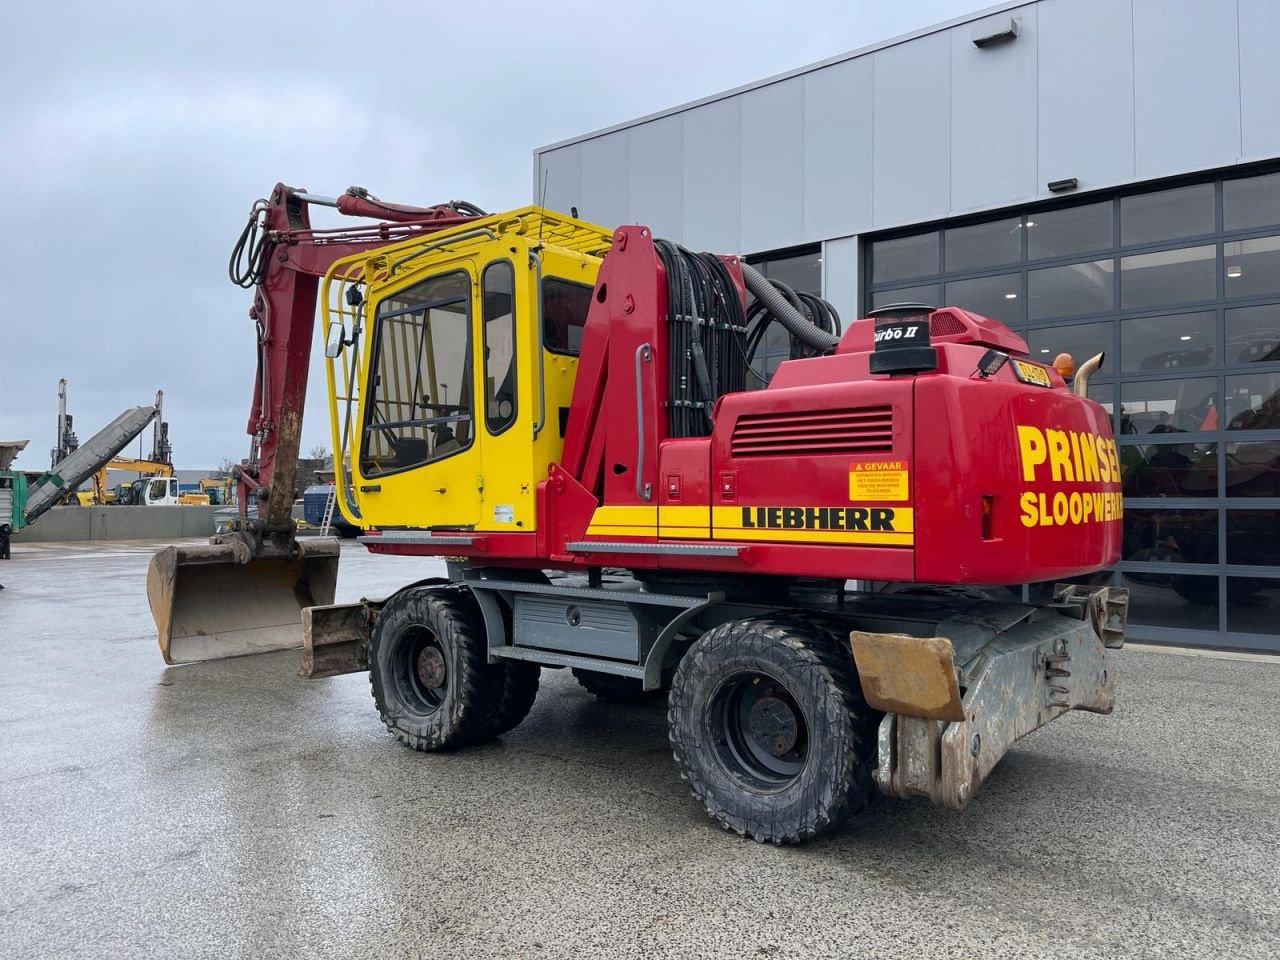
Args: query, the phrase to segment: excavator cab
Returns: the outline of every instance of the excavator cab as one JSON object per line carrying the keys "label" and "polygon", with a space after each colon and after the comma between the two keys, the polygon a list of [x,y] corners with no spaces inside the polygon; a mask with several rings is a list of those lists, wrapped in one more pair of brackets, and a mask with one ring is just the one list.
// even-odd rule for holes
{"label": "excavator cab", "polygon": [[[562,451],[564,413],[571,400],[578,353],[600,257],[610,242],[610,234],[581,222],[526,207],[489,225],[418,245],[400,245],[372,255],[335,263],[325,281],[322,297],[335,450],[351,461],[350,479],[339,477],[339,507],[350,524],[399,536],[430,535],[428,531],[533,532],[536,528],[535,486]],[[555,230],[556,242],[539,243],[539,226]],[[585,250],[562,246],[566,236]]]}

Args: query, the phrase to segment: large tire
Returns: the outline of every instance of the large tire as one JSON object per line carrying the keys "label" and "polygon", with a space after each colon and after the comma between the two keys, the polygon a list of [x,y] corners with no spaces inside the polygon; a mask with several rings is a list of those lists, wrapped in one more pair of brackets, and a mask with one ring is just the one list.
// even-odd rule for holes
{"label": "large tire", "polygon": [[507,681],[506,664],[489,665],[483,618],[473,596],[465,586],[433,586],[408,587],[385,604],[370,644],[370,677],[375,704],[385,725],[399,740],[419,751],[445,751],[475,743],[493,736]]}
{"label": "large tire", "polygon": [[506,660],[499,665],[504,675],[502,688],[494,711],[488,723],[488,735],[496,737],[506,733],[513,729],[525,719],[534,704],[539,686],[541,669],[538,664],[515,660]]}
{"label": "large tire", "polygon": [[675,673],[669,700],[669,732],[676,763],[694,795],[721,825],[744,836],[779,844],[800,842],[834,828],[864,808],[872,796],[871,770],[875,760],[875,715],[864,703],[846,640],[841,642],[839,622],[819,614],[780,615],[723,623],[704,634],[685,655]]}
{"label": "large tire", "polygon": [[644,691],[642,680],[635,678],[602,673],[595,671],[573,668],[572,673],[578,683],[598,700],[610,703],[641,703],[661,695],[662,690]]}

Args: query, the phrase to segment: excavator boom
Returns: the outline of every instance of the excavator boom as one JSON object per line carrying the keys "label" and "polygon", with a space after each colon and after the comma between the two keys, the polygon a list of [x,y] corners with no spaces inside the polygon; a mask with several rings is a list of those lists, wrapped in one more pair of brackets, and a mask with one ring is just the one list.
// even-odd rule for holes
{"label": "excavator boom", "polygon": [[[153,557],[148,573],[148,597],[166,663],[199,661],[301,646],[301,609],[333,602],[340,542],[332,537],[298,540],[291,516],[320,278],[341,258],[460,224],[484,212],[464,202],[423,208],[387,203],[354,186],[338,199],[320,196],[277,183],[269,198],[255,202],[228,269],[233,283],[254,292],[249,314],[255,325],[259,361],[247,430],[251,438],[250,456],[235,469],[240,513],[229,532],[216,535],[208,545],[168,547]],[[309,207],[332,207],[343,215],[380,218],[383,222],[346,229],[312,229]]]}

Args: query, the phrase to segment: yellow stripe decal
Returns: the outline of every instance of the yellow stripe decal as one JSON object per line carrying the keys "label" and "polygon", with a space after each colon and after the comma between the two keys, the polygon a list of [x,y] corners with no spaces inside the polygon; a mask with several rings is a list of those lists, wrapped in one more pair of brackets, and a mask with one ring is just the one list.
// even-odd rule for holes
{"label": "yellow stripe decal", "polygon": [[592,525],[600,524],[614,526],[643,526],[654,527],[657,523],[658,507],[654,505],[628,505],[624,506],[600,506],[594,510],[590,523]]}

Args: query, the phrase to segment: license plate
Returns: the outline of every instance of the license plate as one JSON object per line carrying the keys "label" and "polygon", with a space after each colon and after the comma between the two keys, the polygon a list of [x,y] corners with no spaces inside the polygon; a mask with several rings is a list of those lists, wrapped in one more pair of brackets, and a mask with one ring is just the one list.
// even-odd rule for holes
{"label": "license plate", "polygon": [[1053,384],[1046,369],[1040,365],[1023,360],[1013,359],[1012,363],[1016,377],[1022,382],[1052,389]]}

